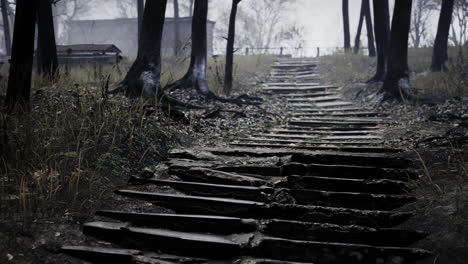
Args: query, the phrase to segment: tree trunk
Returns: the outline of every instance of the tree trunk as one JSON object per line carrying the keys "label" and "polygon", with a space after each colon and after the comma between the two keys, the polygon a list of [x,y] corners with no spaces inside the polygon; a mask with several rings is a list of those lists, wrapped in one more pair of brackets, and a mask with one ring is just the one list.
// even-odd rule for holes
{"label": "tree trunk", "polygon": [[138,20],[138,42],[140,41],[141,33],[142,28],[141,30],[143,20],[144,10],[145,5],[144,0],[137,0],[137,12]]}
{"label": "tree trunk", "polygon": [[10,105],[16,103],[25,103],[29,102],[31,85],[31,80],[34,51],[35,27],[37,8],[37,1],[21,0],[17,0],[16,7],[16,14],[13,39],[11,60],[6,100],[6,104]]}
{"label": "tree trunk", "polygon": [[7,0],[1,0],[0,4],[2,5],[0,7],[1,9],[3,21],[4,35],[5,47],[6,55],[9,56],[11,55],[11,33],[9,17],[8,18]]}
{"label": "tree trunk", "polygon": [[165,18],[167,0],[152,0],[146,2],[141,28],[141,35],[138,48],[138,54],[136,59],[119,88],[125,88],[127,96],[133,97],[154,98],[159,95],[160,89],[161,55],[161,43]]}
{"label": "tree trunk", "polygon": [[179,9],[179,4],[178,0],[173,0],[174,14],[174,55],[177,56],[179,55],[181,47],[180,32],[180,28]]}
{"label": "tree trunk", "polygon": [[202,94],[206,96],[212,97],[215,95],[209,90],[206,79],[207,55],[207,29],[206,25],[207,21],[208,5],[208,0],[196,0],[194,6],[194,14],[192,24],[192,45],[190,66],[186,74],[181,81],[182,81],[183,86],[190,87],[194,87]]}
{"label": "tree trunk", "polygon": [[348,52],[351,48],[350,39],[350,35],[349,16],[349,9],[348,0],[342,0],[342,13],[343,19],[344,39],[344,46],[345,52]]}
{"label": "tree trunk", "polygon": [[374,33],[372,21],[372,17],[370,8],[370,4],[369,0],[363,0],[364,4],[365,3],[364,7],[364,11],[366,23],[366,27],[367,31],[369,57],[375,57],[376,55],[375,41],[374,37]]}
{"label": "tree trunk", "polygon": [[235,29],[237,10],[238,3],[242,0],[232,0],[232,6],[229,23],[228,38],[227,37],[226,60],[225,69],[224,90],[225,94],[229,95],[232,91],[233,79],[233,67],[234,53],[235,33]]}
{"label": "tree trunk", "polygon": [[359,21],[356,35],[355,40],[354,50],[354,54],[358,54],[359,53],[360,45],[360,38],[363,24],[364,16],[364,4],[365,0],[362,0]]}
{"label": "tree trunk", "polygon": [[38,0],[37,27],[38,25],[38,51],[37,55],[38,61],[40,67],[38,68],[41,73],[52,78],[54,77],[57,72],[58,68],[58,64],[56,44],[55,36],[54,23],[53,19],[52,8],[50,0]]}
{"label": "tree trunk", "polygon": [[448,53],[447,50],[448,40],[453,11],[454,4],[454,0],[443,0],[438,25],[437,33],[434,45],[432,60],[431,71],[439,71],[446,70],[447,68]]}
{"label": "tree trunk", "polygon": [[188,0],[190,1],[189,10],[190,15],[188,16],[192,17],[193,15],[194,0]]}
{"label": "tree trunk", "polygon": [[405,0],[403,1],[396,1],[392,22],[389,59],[388,64],[388,71],[384,81],[383,90],[388,95],[397,98],[410,97],[412,93],[409,80],[408,55],[408,42],[411,18],[412,0]]}
{"label": "tree trunk", "polygon": [[374,15],[375,33],[377,48],[377,65],[376,74],[368,82],[378,82],[384,80],[387,72],[388,57],[388,53],[390,38],[389,13],[389,4],[388,0],[373,0],[374,8]]}

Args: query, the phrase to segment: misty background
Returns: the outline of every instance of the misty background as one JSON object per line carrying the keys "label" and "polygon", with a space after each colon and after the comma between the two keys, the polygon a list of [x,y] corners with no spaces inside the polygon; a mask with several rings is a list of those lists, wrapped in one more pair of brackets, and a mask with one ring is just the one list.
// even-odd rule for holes
{"label": "misty background", "polygon": [[[246,48],[250,48],[250,53],[278,53],[281,46],[288,53],[294,56],[315,56],[319,46],[321,55],[333,53],[342,48],[343,44],[342,0],[242,0],[239,5],[236,33],[236,45],[237,53],[244,53]],[[136,0],[98,0],[94,1],[82,0],[63,0],[55,5],[55,13],[58,44],[81,44],[76,41],[80,37],[74,36],[73,43],[70,40],[68,22],[72,20],[93,20],[127,18],[136,18],[137,14],[136,5]],[[226,45],[227,27],[232,0],[210,0],[209,19],[215,23],[213,34],[213,54],[224,54]],[[423,16],[425,31],[417,47],[431,46],[436,34],[438,15],[437,4],[440,0],[417,0],[415,4],[435,4],[436,8],[425,8]],[[353,40],[356,33],[361,4],[360,0],[349,0],[349,7],[351,36]],[[190,0],[179,0],[181,18],[190,16]],[[361,37],[361,46],[365,52],[367,45],[367,34],[365,25]],[[169,0],[165,17],[173,17],[173,9],[172,0]],[[461,30],[459,24],[454,21],[452,34],[459,34]],[[390,0],[390,13],[393,11],[394,0]],[[92,44],[84,37],[82,43]],[[415,46],[413,42],[410,36],[410,45]],[[125,36],[131,39],[136,36]],[[133,54],[123,54],[132,56]]]}

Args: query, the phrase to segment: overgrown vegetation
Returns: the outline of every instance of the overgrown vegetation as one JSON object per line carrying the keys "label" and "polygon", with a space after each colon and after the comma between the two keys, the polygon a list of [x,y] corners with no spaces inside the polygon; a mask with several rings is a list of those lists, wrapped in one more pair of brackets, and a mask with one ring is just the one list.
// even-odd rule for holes
{"label": "overgrown vegetation", "polygon": [[[432,55],[432,48],[409,49],[408,61],[411,74],[411,83],[419,95],[423,97],[430,97],[434,99],[445,99],[458,96],[468,96],[468,45],[463,48],[451,47],[449,50],[449,70],[445,72],[430,72],[430,68]],[[336,54],[329,56],[325,56],[321,58],[321,72],[326,80],[342,85],[359,82],[365,82],[371,78],[376,65],[376,60],[363,55],[345,54]]]}
{"label": "overgrown vegetation", "polygon": [[[34,75],[30,109],[16,109],[12,112],[0,111],[0,219],[20,219],[26,221],[57,215],[72,216],[96,207],[101,199],[113,190],[115,186],[125,184],[130,175],[139,173],[147,166],[153,165],[164,158],[168,149],[188,137],[185,128],[173,122],[155,109],[148,108],[143,101],[136,101],[120,96],[108,96],[106,92],[108,87],[121,80],[128,69],[128,62],[121,65],[91,65],[62,68],[59,79],[54,82]],[[246,91],[252,82],[258,82],[267,73],[273,58],[266,56],[236,57],[234,92]],[[165,58],[162,84],[165,85],[182,75],[188,60]],[[222,81],[223,58],[212,58],[209,65],[208,79],[213,90],[219,93],[222,89]],[[5,94],[7,78],[3,78],[0,87],[0,97]],[[3,68],[2,72],[4,77],[8,69]]]}
{"label": "overgrown vegetation", "polygon": [[[262,82],[267,76],[269,74],[270,66],[273,63],[274,57],[269,55],[255,55],[251,56],[234,56],[234,73],[233,93],[242,93],[251,92],[255,83]],[[175,58],[165,58],[163,62],[163,70],[161,76],[161,83],[163,87],[183,77],[189,64],[189,59],[185,57],[179,57]],[[224,57],[212,57],[208,59],[207,77],[208,85],[212,91],[218,95],[222,94],[223,90],[225,59]]]}

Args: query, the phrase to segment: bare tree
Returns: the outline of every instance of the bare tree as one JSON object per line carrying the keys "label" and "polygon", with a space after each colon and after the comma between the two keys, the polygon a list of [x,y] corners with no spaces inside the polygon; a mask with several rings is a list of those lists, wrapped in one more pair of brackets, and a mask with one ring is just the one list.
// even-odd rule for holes
{"label": "bare tree", "polygon": [[159,95],[160,87],[161,57],[161,43],[165,18],[165,13],[167,4],[167,0],[147,1],[145,6],[141,31],[140,41],[138,47],[138,54],[136,59],[125,78],[112,92],[124,90],[128,96],[136,97],[140,96],[146,98],[154,98]]}
{"label": "bare tree", "polygon": [[383,92],[389,97],[399,98],[406,97],[411,97],[411,88],[409,80],[408,55],[408,43],[411,19],[412,0],[404,0],[402,1],[396,1],[393,15],[390,40],[390,50],[388,62],[388,69],[383,86]]}
{"label": "bare tree", "polygon": [[56,75],[58,67],[58,63],[57,54],[55,34],[53,17],[52,10],[51,0],[38,0],[37,29],[38,27],[38,51],[37,55],[38,59],[38,69],[41,73],[50,78],[52,78]]}
{"label": "bare tree", "polygon": [[369,56],[372,57],[376,56],[375,44],[372,21],[370,8],[370,4],[369,0],[362,0],[361,6],[361,10],[360,15],[358,27],[355,40],[354,52],[356,55],[359,51],[360,45],[360,39],[363,23],[365,18],[367,32],[368,44]]}
{"label": "bare tree", "polygon": [[374,17],[375,33],[377,48],[377,67],[375,75],[368,82],[376,82],[384,80],[387,72],[388,58],[388,52],[390,40],[389,9],[389,4],[388,0],[373,0],[374,8]]}
{"label": "bare tree", "polygon": [[226,54],[225,74],[224,85],[224,92],[229,95],[232,89],[233,79],[233,70],[234,50],[235,34],[235,30],[237,10],[238,5],[242,0],[232,0],[232,4],[231,13],[229,21],[229,28],[227,41]]}
{"label": "bare tree", "polygon": [[144,8],[144,0],[137,0],[137,12],[138,30],[138,41],[141,36],[141,28],[143,20]]}
{"label": "bare tree", "polygon": [[12,47],[12,53],[9,74],[8,85],[6,99],[6,104],[11,106],[12,104],[19,103],[25,103],[29,102],[31,86],[31,80],[34,51],[35,27],[37,11],[37,1],[17,0],[16,9],[16,15]]}
{"label": "bare tree", "polygon": [[437,33],[434,45],[432,61],[431,70],[436,71],[446,70],[447,68],[448,53],[447,50],[448,40],[453,11],[454,4],[454,0],[443,0],[441,9],[440,14],[438,26]]}
{"label": "bare tree", "polygon": [[211,97],[217,97],[209,90],[206,78],[207,60],[207,27],[206,27],[208,11],[208,0],[196,0],[194,7],[194,15],[192,23],[192,41],[190,66],[187,72],[183,78],[176,83],[185,87],[193,87],[197,89],[197,91],[206,96]]}
{"label": "bare tree", "polygon": [[428,27],[428,21],[430,17],[432,10],[436,9],[439,5],[433,0],[415,0],[413,3],[411,22],[411,26],[410,35],[411,41],[414,48],[419,48],[423,42],[427,39],[428,30],[427,25]]}
{"label": "bare tree", "polygon": [[[254,1],[247,1],[237,10],[236,25],[236,33],[235,46],[256,48],[263,53],[273,46],[278,45],[288,37],[284,32],[292,32],[295,25],[291,23],[287,23],[288,18],[287,15],[289,10],[295,5],[295,1],[287,0],[258,0]],[[229,25],[221,23],[224,21],[229,21],[230,14],[225,11],[218,19],[220,26],[217,26],[217,35],[221,36],[224,41],[228,33]]]}
{"label": "bare tree", "polygon": [[2,12],[3,24],[4,33],[5,49],[6,55],[9,56],[11,55],[11,34],[10,23],[8,13],[8,5],[7,0],[1,0],[0,4],[1,12]]}
{"label": "bare tree", "polygon": [[376,55],[376,51],[374,34],[372,18],[370,7],[370,3],[369,0],[362,0],[366,2],[365,9],[365,16],[366,26],[367,32],[368,46],[369,57],[375,57]]}
{"label": "bare tree", "polygon": [[173,0],[174,16],[174,54],[175,56],[179,55],[179,54],[181,47],[180,25],[179,8],[179,1],[177,0]]}
{"label": "bare tree", "polygon": [[55,4],[55,13],[59,35],[58,33],[58,37],[59,42],[63,43],[67,43],[69,38],[69,21],[76,19],[84,15],[93,10],[94,6],[96,3],[92,1],[84,0],[61,0]]}
{"label": "bare tree", "polygon": [[[451,32],[450,39],[454,45],[461,46],[468,41],[467,35],[468,23],[468,0],[455,0],[454,5],[454,20],[451,27]],[[458,27],[458,30],[455,28]]]}
{"label": "bare tree", "polygon": [[343,21],[344,41],[344,46],[345,52],[349,51],[351,49],[350,38],[350,34],[349,15],[349,5],[348,0],[342,0],[342,13]]}

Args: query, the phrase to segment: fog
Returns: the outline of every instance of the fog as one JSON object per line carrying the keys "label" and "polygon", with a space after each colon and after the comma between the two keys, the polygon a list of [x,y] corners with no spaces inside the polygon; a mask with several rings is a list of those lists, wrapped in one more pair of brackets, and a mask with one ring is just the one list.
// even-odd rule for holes
{"label": "fog", "polygon": [[[317,47],[320,47],[322,52],[330,52],[343,46],[343,28],[342,23],[341,0],[296,0],[289,10],[286,10],[285,18],[282,22],[296,25],[300,29],[300,33],[302,40],[301,46],[304,51],[304,55],[315,55]],[[210,2],[209,19],[216,22],[214,37],[214,45],[215,53],[222,53],[225,44],[225,30],[220,30],[227,22],[226,14],[230,11],[232,0],[213,0]],[[116,6],[116,2],[121,0],[100,0],[95,2],[95,8],[79,17],[79,19],[109,19],[123,17]],[[350,0],[349,7],[351,36],[353,41],[356,31],[360,12],[361,0]],[[427,38],[429,41],[434,38],[438,13],[432,11],[428,24],[429,33]],[[364,25],[361,37],[362,46],[367,46],[366,29]],[[243,0],[239,5],[240,10],[245,9],[253,0]],[[169,0],[166,16],[171,17],[173,16],[171,0]],[[126,16],[136,16],[136,9],[129,8]],[[181,16],[188,16],[188,11],[181,7]],[[284,43],[278,42],[274,46],[284,46]],[[184,2],[189,0],[179,0],[180,4],[185,4]],[[392,10],[394,0],[389,2]]]}

